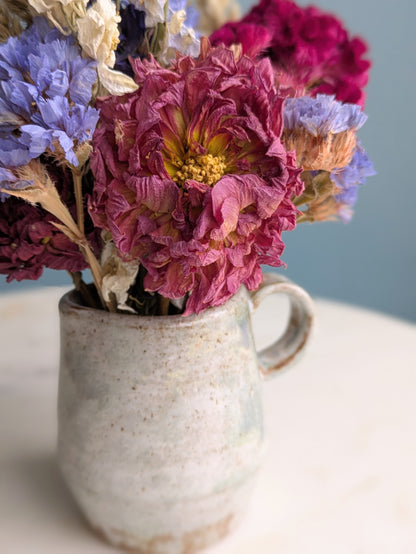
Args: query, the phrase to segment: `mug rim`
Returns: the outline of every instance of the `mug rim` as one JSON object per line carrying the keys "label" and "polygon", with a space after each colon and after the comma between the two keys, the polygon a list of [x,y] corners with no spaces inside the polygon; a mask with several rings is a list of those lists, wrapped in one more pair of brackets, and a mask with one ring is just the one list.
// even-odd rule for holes
{"label": "mug rim", "polygon": [[74,313],[78,314],[82,313],[91,315],[95,314],[106,321],[116,321],[125,322],[150,325],[157,325],[157,324],[181,326],[193,325],[196,323],[219,317],[226,313],[230,313],[230,307],[237,306],[246,298],[248,299],[248,291],[243,284],[237,292],[224,303],[219,306],[210,307],[198,314],[192,314],[188,316],[183,316],[182,314],[166,315],[142,315],[130,313],[115,313],[83,305],[77,298],[78,294],[77,289],[72,289],[64,294],[59,301],[58,308],[60,314]]}

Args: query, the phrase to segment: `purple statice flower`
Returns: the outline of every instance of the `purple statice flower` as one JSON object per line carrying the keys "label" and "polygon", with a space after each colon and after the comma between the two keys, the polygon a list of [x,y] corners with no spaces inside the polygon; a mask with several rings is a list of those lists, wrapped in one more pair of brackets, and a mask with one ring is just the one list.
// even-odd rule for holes
{"label": "purple statice flower", "polygon": [[298,98],[289,98],[285,99],[284,116],[284,131],[283,135],[287,149],[296,150],[298,164],[306,170],[322,170],[329,171],[346,166],[350,162],[356,147],[357,139],[356,135],[357,131],[365,122],[367,118],[358,104],[344,104],[336,100],[334,96],[318,94],[316,98],[305,96]]}
{"label": "purple statice flower", "polygon": [[336,100],[334,95],[317,94],[316,98],[305,96],[298,98],[290,98],[286,99],[284,111],[284,125],[285,129],[292,130],[298,128],[304,128],[309,133],[315,136],[324,136],[330,133],[337,134],[350,129],[358,130],[365,122],[367,117],[362,111],[361,107],[356,104],[344,104]]}
{"label": "purple statice flower", "polygon": [[[26,188],[34,183],[30,181],[23,179],[18,179],[15,175],[5,168],[0,166],[0,189],[9,188],[12,186],[14,190]],[[10,195],[5,192],[0,191],[0,203],[5,201]]]}
{"label": "purple statice flower", "polygon": [[179,32],[169,32],[168,41],[168,45],[171,50],[180,52],[181,54],[196,58],[200,53],[200,33],[195,29],[198,23],[199,15],[198,11],[193,6],[187,6],[187,0],[169,0],[167,21],[170,23],[178,12],[185,12],[186,16],[185,20],[180,29]]}
{"label": "purple statice flower", "polygon": [[[16,182],[17,178],[9,171],[6,168],[0,167],[0,188],[7,188],[11,185],[9,184]],[[7,193],[1,192],[0,193],[0,201],[3,202],[8,197]]]}
{"label": "purple statice flower", "polygon": [[74,151],[74,144],[82,143],[91,139],[92,132],[95,128],[99,117],[98,111],[93,108],[76,104],[71,108],[67,98],[58,96],[47,101],[40,100],[38,104],[39,112],[32,116],[33,124],[24,125],[20,128],[21,132],[20,142],[26,145],[32,158],[36,158],[48,150],[54,151],[54,145],[58,144],[65,153],[65,159],[74,166],[78,166],[78,160]]}
{"label": "purple statice flower", "polygon": [[376,173],[373,166],[366,153],[358,141],[349,164],[340,169],[335,169],[331,172],[327,171],[305,171],[302,175],[305,185],[304,194],[294,202],[303,211],[299,221],[319,221],[339,219],[346,223],[351,220],[353,213],[352,209],[357,199],[359,185],[365,184],[366,178]]}
{"label": "purple statice flower", "polygon": [[8,137],[3,137],[3,134],[0,130],[0,164],[6,167],[11,167],[9,168],[25,165],[30,161],[31,157],[26,147],[22,144],[18,138],[12,135]]}
{"label": "purple statice flower", "polygon": [[24,165],[48,150],[77,167],[76,147],[80,144],[91,139],[98,119],[99,112],[89,106],[92,94],[91,89],[96,80],[95,62],[82,56],[73,36],[64,36],[56,29],[52,29],[43,16],[35,19],[32,25],[17,37],[12,37],[5,43],[0,45],[0,157],[2,165],[8,169]]}
{"label": "purple statice flower", "polygon": [[145,12],[136,8],[133,4],[122,5],[120,11],[121,21],[119,25],[120,33],[120,42],[117,48],[115,69],[133,77],[133,71],[128,59],[130,57],[134,58],[141,57],[148,53],[143,51],[145,32]]}
{"label": "purple statice flower", "polygon": [[339,191],[335,196],[336,201],[341,204],[351,207],[355,204],[358,194],[358,186],[366,183],[366,178],[376,174],[376,172],[370,159],[359,142],[357,148],[349,164],[340,170],[331,173],[331,179],[335,184]]}

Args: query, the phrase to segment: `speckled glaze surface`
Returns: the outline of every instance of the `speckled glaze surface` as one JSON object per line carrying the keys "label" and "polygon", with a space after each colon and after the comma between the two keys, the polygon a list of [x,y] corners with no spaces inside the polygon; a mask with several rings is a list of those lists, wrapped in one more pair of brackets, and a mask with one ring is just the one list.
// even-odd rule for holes
{"label": "speckled glaze surface", "polygon": [[237,525],[247,504],[263,454],[263,430],[259,364],[250,325],[250,296],[244,288],[223,306],[208,310],[199,316],[140,317],[102,312],[79,306],[75,293],[68,293],[60,301],[61,333],[61,359],[58,406],[58,456],[64,478],[91,526],[113,544],[139,553],[158,554],[182,554],[196,552],[226,535]]}

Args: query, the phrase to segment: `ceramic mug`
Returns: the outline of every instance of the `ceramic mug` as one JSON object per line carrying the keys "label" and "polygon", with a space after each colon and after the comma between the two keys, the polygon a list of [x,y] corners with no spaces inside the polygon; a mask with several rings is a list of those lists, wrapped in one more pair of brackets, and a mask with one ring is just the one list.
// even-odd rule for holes
{"label": "ceramic mug", "polygon": [[[223,305],[193,316],[139,316],[109,313],[82,306],[75,292],[67,293],[60,301],[61,341],[61,358],[58,407],[58,453],[61,470],[70,489],[90,525],[110,542],[120,547],[150,554],[174,554],[195,552],[227,535],[239,522],[247,506],[263,453],[263,420],[261,386],[262,375],[269,376],[293,361],[303,348],[311,331],[313,316],[312,302],[304,290],[276,274],[266,273],[260,289],[250,294],[244,287]],[[288,294],[291,304],[289,321],[283,336],[267,349],[257,353],[253,338],[250,315],[265,298],[274,293]]]}

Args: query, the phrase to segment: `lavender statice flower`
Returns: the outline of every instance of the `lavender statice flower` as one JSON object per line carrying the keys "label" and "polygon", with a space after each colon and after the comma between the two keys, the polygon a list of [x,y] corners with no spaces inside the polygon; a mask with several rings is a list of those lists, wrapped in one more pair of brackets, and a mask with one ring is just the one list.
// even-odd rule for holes
{"label": "lavender statice flower", "polygon": [[[11,185],[9,184],[16,182],[17,178],[9,171],[6,168],[0,167],[0,188],[7,188]],[[0,191],[0,201],[3,202],[8,197],[7,193],[3,192]]]}
{"label": "lavender statice flower", "polygon": [[349,222],[353,214],[352,209],[357,199],[359,186],[365,184],[366,178],[376,173],[372,164],[361,144],[357,141],[357,147],[349,164],[341,169],[337,169],[332,172],[324,171],[304,171],[301,177],[305,185],[304,193],[294,201],[302,213],[297,221],[319,221],[340,219],[345,222]]}
{"label": "lavender statice flower", "polygon": [[89,106],[92,94],[91,90],[97,76],[94,62],[82,56],[73,36],[65,36],[55,29],[51,29],[45,18],[40,17],[35,19],[32,25],[18,37],[12,37],[5,43],[0,46],[0,157],[3,167],[10,169],[24,165],[45,152],[53,152],[61,161],[65,160],[74,166],[78,166],[77,149],[82,143],[91,140],[99,115],[98,111]]}
{"label": "lavender statice flower", "polygon": [[58,96],[47,101],[40,100],[38,104],[39,112],[31,116],[34,124],[22,125],[20,141],[26,145],[32,158],[36,158],[48,150],[55,151],[55,145],[59,145],[64,152],[66,160],[74,166],[78,166],[78,159],[73,147],[92,139],[92,132],[95,128],[98,120],[98,110],[77,104],[71,107],[67,98]]}
{"label": "lavender statice flower", "polygon": [[351,129],[358,130],[366,121],[367,117],[362,111],[360,105],[344,103],[335,100],[335,96],[331,95],[318,94],[316,98],[305,96],[298,98],[290,98],[286,99],[284,113],[284,123],[285,129],[305,128],[312,136],[324,136],[330,133],[337,134]]}
{"label": "lavender statice flower", "polygon": [[359,186],[365,184],[366,178],[376,174],[376,172],[370,159],[359,142],[357,148],[349,164],[340,170],[332,172],[330,176],[332,181],[335,183],[338,192],[335,196],[336,201],[340,204],[352,207],[355,203],[357,199]]}
{"label": "lavender statice flower", "polygon": [[284,117],[284,138],[287,148],[296,150],[298,163],[306,170],[320,170],[331,171],[335,168],[345,167],[350,161],[355,150],[357,141],[356,132],[365,122],[367,117],[362,111],[360,106],[356,104],[344,104],[336,100],[334,96],[320,94],[315,98],[305,96],[298,98],[287,98],[285,102]]}

